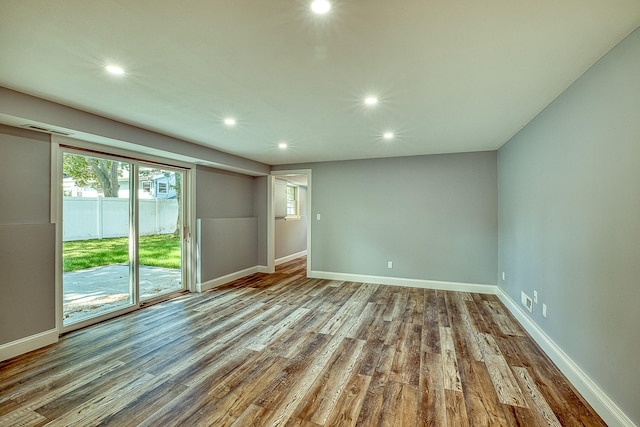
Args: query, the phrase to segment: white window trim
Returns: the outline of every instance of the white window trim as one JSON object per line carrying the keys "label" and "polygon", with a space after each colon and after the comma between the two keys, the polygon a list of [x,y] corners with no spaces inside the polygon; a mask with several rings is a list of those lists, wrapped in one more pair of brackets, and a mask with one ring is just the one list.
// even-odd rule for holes
{"label": "white window trim", "polygon": [[[287,214],[284,218],[285,221],[296,220],[301,220],[302,218],[300,215],[300,203],[299,186],[294,184],[288,183],[287,182],[287,187],[291,187],[295,188],[295,199],[296,207],[295,211],[297,212],[296,214],[292,215]],[[288,204],[288,200],[287,198],[287,202]]]}

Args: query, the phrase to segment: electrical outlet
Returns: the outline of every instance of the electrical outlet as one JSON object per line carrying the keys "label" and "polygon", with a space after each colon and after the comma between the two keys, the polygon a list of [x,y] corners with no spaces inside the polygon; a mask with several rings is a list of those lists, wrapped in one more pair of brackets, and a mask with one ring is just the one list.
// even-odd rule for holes
{"label": "electrical outlet", "polygon": [[506,279],[506,275],[504,271],[502,273],[502,280],[505,281]]}
{"label": "electrical outlet", "polygon": [[321,219],[321,214],[318,213],[316,216],[317,220],[320,221]]}
{"label": "electrical outlet", "polygon": [[538,303],[538,294],[536,290],[534,290],[533,293],[533,301],[536,303]]}
{"label": "electrical outlet", "polygon": [[393,267],[393,263],[392,261],[388,261],[388,264],[387,265],[389,269],[392,269]]}
{"label": "electrical outlet", "polygon": [[547,317],[547,306],[546,304],[542,304],[542,313],[543,317]]}

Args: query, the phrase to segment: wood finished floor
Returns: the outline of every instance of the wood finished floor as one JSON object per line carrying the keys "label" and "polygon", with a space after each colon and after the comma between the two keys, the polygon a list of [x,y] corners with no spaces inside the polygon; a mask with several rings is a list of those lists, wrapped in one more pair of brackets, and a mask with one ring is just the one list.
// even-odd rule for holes
{"label": "wood finished floor", "polygon": [[282,265],[274,275],[257,274],[202,294],[187,295],[65,336],[55,345],[0,363],[0,426],[85,426],[92,425],[135,426],[339,426],[420,426],[605,425],[524,331],[495,296],[311,279],[305,277],[305,258]]}

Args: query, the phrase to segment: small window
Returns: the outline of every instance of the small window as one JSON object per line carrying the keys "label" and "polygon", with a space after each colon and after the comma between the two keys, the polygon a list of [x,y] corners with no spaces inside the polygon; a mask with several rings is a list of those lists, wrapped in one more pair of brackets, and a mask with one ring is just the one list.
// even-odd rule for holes
{"label": "small window", "polygon": [[144,191],[149,192],[151,192],[151,188],[152,182],[150,181],[143,181],[142,183],[142,187]]}
{"label": "small window", "polygon": [[289,185],[287,185],[287,217],[299,217],[298,191],[298,187]]}
{"label": "small window", "polygon": [[166,194],[167,192],[167,183],[158,183],[158,194]]}

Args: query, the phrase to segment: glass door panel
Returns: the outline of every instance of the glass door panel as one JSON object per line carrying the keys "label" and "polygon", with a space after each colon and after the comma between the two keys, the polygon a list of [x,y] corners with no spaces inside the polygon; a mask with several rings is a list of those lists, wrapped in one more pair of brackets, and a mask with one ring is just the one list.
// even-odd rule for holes
{"label": "glass door panel", "polygon": [[138,171],[138,222],[139,240],[138,253],[140,301],[149,300],[164,294],[184,289],[182,274],[183,254],[182,236],[183,230],[183,199],[182,194],[183,172],[154,166],[139,166]]}
{"label": "glass door panel", "polygon": [[134,300],[130,247],[131,199],[129,173],[132,169],[131,164],[103,157],[81,155],[65,152],[63,156],[63,198],[62,203],[63,225],[62,251],[63,265],[63,326],[96,317],[135,304]]}

